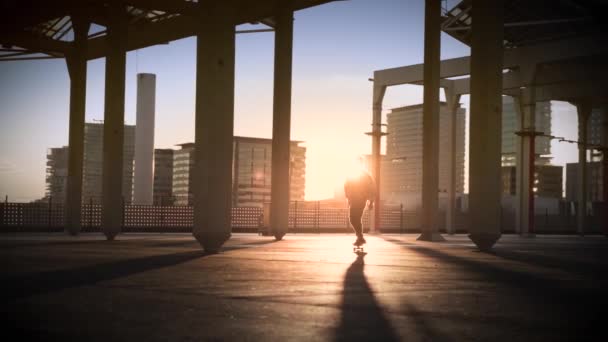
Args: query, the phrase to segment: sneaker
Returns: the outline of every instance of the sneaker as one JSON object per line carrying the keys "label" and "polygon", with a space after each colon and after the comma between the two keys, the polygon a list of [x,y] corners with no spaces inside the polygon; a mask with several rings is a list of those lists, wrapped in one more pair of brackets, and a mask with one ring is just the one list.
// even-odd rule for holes
{"label": "sneaker", "polygon": [[360,246],[366,243],[365,239],[361,237],[360,237],[352,244],[355,246]]}

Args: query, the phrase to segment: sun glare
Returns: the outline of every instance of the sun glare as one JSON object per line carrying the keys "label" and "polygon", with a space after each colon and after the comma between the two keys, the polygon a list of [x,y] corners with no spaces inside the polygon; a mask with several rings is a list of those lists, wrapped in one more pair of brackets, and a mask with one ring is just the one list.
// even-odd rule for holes
{"label": "sun glare", "polygon": [[364,164],[362,160],[358,158],[353,160],[347,166],[346,164],[343,173],[344,171],[344,177],[342,181],[345,182],[346,180],[353,179],[360,177],[363,172],[367,172]]}
{"label": "sun glare", "polygon": [[327,148],[318,154],[311,153],[311,161],[307,166],[307,177],[306,181],[307,185],[306,196],[307,200],[319,200],[344,196],[343,189],[345,183],[347,179],[359,176],[362,171],[367,171],[364,163],[357,153],[335,153]]}

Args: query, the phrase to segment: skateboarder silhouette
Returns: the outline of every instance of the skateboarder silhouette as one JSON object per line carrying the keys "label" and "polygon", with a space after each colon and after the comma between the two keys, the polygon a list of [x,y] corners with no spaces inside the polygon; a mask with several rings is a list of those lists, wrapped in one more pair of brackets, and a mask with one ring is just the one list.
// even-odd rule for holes
{"label": "skateboarder silhouette", "polygon": [[362,169],[358,174],[348,178],[344,185],[344,190],[349,206],[349,219],[357,238],[353,244],[355,247],[359,247],[366,243],[366,242],[363,236],[361,219],[364,210],[367,204],[369,210],[372,210],[374,205],[375,189],[375,184],[373,179],[367,172]]}

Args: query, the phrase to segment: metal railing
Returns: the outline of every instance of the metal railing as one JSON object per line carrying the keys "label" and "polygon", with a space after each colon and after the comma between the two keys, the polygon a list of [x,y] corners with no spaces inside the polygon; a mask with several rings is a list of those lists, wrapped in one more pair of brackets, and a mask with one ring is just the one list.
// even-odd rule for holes
{"label": "metal railing", "polygon": [[[122,232],[192,232],[194,218],[193,206],[155,206],[123,204],[123,213]],[[63,204],[50,201],[46,203],[22,203],[0,202],[0,232],[25,232],[29,231],[50,232],[64,231],[64,222],[65,209]],[[320,202],[316,203],[291,202],[289,210],[288,232],[294,233],[303,232],[322,233],[320,232],[350,232],[348,208],[323,207]],[[402,206],[383,206],[381,214],[380,231],[395,233],[421,232],[420,214],[415,211],[405,211]],[[265,224],[263,207],[233,207],[231,214],[232,230],[236,232],[263,232],[268,230]],[[576,215],[552,215],[546,213],[536,216],[536,233],[576,233]],[[82,205],[81,223],[83,232],[97,232],[101,230],[102,205],[89,202]],[[506,233],[514,233],[514,213],[505,211],[501,216],[501,230]],[[466,233],[469,219],[466,213],[457,212],[455,219],[456,233]],[[600,216],[589,216],[586,232],[590,233],[601,232]],[[366,210],[362,218],[364,230],[370,230],[370,213]],[[440,232],[445,232],[445,215],[441,211],[438,219]]]}
{"label": "metal railing", "polygon": [[[123,211],[122,230],[129,232],[143,231],[156,232],[188,232],[192,230],[194,218],[194,211],[192,206],[158,206],[123,204]],[[27,231],[42,231],[47,232],[62,231],[64,227],[65,208],[63,204],[51,202],[45,203],[20,203],[0,202],[0,231],[4,232]],[[348,208],[323,207],[320,203],[316,203],[312,206],[296,202],[292,202],[289,209],[288,228],[289,232],[301,232],[350,231]],[[267,229],[264,224],[263,216],[264,210],[260,207],[233,207],[231,214],[231,223],[233,231],[240,231],[259,232]],[[399,232],[419,230],[419,222],[418,215],[414,212],[406,212],[400,207],[393,208],[385,207],[381,214],[381,222],[383,229]],[[101,231],[102,206],[91,201],[82,205],[81,219],[82,231],[89,232]],[[362,220],[364,229],[368,231],[370,222],[369,212],[365,211]]]}

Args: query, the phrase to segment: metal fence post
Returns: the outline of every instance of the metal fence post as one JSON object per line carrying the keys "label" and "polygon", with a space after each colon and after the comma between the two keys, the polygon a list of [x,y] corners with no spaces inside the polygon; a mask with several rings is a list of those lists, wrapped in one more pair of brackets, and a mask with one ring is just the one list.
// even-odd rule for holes
{"label": "metal fence post", "polygon": [[162,198],[161,196],[160,211],[161,209],[160,220],[160,229],[163,229],[164,225],[164,221],[165,207],[162,202]]}
{"label": "metal fence post", "polygon": [[92,229],[93,225],[93,201],[92,197],[90,197],[89,206],[89,228]]}
{"label": "metal fence post", "polygon": [[52,211],[52,196],[49,196],[48,210],[48,214],[47,221],[49,230],[53,229],[52,228],[52,223],[51,219]]}
{"label": "metal fence post", "polygon": [[400,233],[403,234],[403,203],[401,203],[400,206]]}
{"label": "metal fence post", "polygon": [[320,234],[320,226],[319,222],[320,210],[320,201],[317,201],[316,210],[316,226],[318,234]]}
{"label": "metal fence post", "polygon": [[4,227],[4,221],[6,206],[6,202],[4,203],[0,203],[0,227]]}
{"label": "metal fence post", "polygon": [[294,206],[294,213],[295,211],[294,218],[294,233],[296,232],[297,228],[298,210],[298,202],[296,199]]}
{"label": "metal fence post", "polygon": [[121,227],[121,231],[124,230],[125,224],[125,201],[124,196],[121,197],[122,205],[122,218]]}

